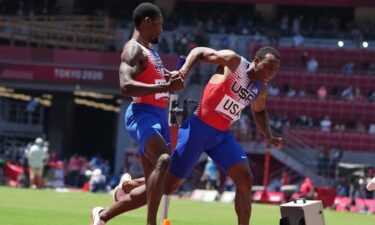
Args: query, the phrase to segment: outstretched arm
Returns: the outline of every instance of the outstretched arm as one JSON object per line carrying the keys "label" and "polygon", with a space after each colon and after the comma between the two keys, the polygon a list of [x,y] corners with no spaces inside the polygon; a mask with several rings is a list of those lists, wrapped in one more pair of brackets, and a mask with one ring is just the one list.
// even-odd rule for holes
{"label": "outstretched arm", "polygon": [[180,70],[181,77],[185,77],[194,66],[200,61],[207,62],[205,63],[211,64],[215,64],[221,66],[226,66],[230,68],[235,70],[236,68],[239,64],[241,60],[241,57],[231,50],[221,50],[217,51],[213,49],[205,47],[196,47],[191,51],[187,57],[186,61],[183,66]]}
{"label": "outstretched arm", "polygon": [[147,58],[140,46],[130,44],[125,47],[123,52],[121,56],[121,63],[119,71],[120,82],[120,86],[122,91],[124,95],[133,97],[149,95],[151,94],[165,92],[178,90],[183,88],[183,83],[182,78],[176,77],[170,80],[165,84],[148,84],[140,82],[135,80],[138,75],[142,72],[141,63],[148,64]]}
{"label": "outstretched arm", "polygon": [[274,137],[273,135],[270,127],[268,114],[266,108],[267,85],[264,85],[260,94],[256,100],[251,104],[251,109],[253,117],[254,120],[256,125],[259,130],[265,137],[268,143],[276,147],[282,147],[283,143],[283,139],[281,138]]}

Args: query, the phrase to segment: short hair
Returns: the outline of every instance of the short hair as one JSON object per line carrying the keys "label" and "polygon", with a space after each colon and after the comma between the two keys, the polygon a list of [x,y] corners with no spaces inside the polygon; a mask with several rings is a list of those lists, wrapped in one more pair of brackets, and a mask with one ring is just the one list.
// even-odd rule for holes
{"label": "short hair", "polygon": [[151,3],[147,2],[146,2],[138,5],[135,9],[133,13],[133,22],[136,28],[137,27],[140,25],[141,21],[147,17],[149,17],[152,19],[162,14],[160,9],[155,5]]}
{"label": "short hair", "polygon": [[280,54],[276,49],[272,47],[266,46],[261,48],[256,52],[255,57],[259,58],[260,60],[264,59],[267,54],[271,54],[272,55],[279,60],[280,60]]}

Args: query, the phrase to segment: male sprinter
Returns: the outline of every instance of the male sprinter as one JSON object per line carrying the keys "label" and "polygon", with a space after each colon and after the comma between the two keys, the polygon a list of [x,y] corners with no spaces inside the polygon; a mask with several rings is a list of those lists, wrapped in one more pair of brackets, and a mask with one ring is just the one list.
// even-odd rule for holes
{"label": "male sprinter", "polygon": [[249,225],[251,212],[251,191],[253,179],[246,154],[229,130],[232,123],[239,119],[243,109],[250,106],[257,127],[266,139],[268,143],[276,147],[281,147],[283,143],[282,138],[274,137],[271,131],[266,106],[267,83],[271,80],[279,68],[280,60],[280,53],[272,47],[263,47],[257,51],[254,59],[251,63],[231,50],[216,51],[210,48],[198,47],[191,51],[180,71],[182,78],[200,61],[219,66],[206,86],[203,93],[198,107],[194,114],[180,127],[177,147],[172,155],[172,160],[166,183],[166,194],[172,193],[188,176],[203,152],[206,152],[215,163],[232,178],[236,186],[235,209],[238,219],[238,225]]}
{"label": "male sprinter", "polygon": [[[165,176],[170,164],[169,147],[169,129],[167,117],[167,111],[169,91],[175,91],[183,88],[183,80],[177,76],[177,72],[171,73],[164,69],[161,59],[156,51],[150,45],[157,43],[162,29],[163,19],[160,9],[156,6],[150,3],[142,3],[136,7],[133,13],[133,20],[135,28],[132,39],[125,44],[121,56],[121,64],[119,70],[120,85],[122,92],[125,96],[133,97],[133,101],[126,111],[125,120],[126,127],[132,137],[136,140],[139,145],[140,149],[141,162],[144,170],[146,189],[141,188],[141,191],[133,190],[128,197],[106,209],[97,207],[92,210],[91,221],[91,225],[102,225],[111,218],[125,211],[129,208],[133,209],[142,206],[147,202],[148,209],[147,220],[147,225],[156,225],[156,219],[158,207],[164,190]],[[171,79],[167,83],[163,72],[167,72]]]}

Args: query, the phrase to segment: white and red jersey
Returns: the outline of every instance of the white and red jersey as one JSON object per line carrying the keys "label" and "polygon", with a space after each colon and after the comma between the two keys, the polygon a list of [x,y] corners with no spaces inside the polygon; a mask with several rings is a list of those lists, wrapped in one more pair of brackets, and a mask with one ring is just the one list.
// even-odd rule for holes
{"label": "white and red jersey", "polygon": [[[164,72],[163,64],[161,58],[155,50],[151,48],[147,48],[139,43],[133,38],[127,44],[130,42],[133,42],[139,45],[147,56],[148,60],[148,64],[146,69],[140,74],[136,77],[136,81],[148,84],[165,84],[166,82]],[[133,97],[133,103],[140,103],[149,104],[163,108],[167,108],[168,104],[169,97],[169,93],[167,92],[165,93],[159,93],[143,96],[137,97]]]}
{"label": "white and red jersey", "polygon": [[241,56],[241,62],[235,71],[231,74],[229,76],[225,82],[219,83],[208,83],[205,88],[201,98],[201,100],[195,113],[203,122],[219,130],[225,131],[230,127],[232,123],[240,118],[241,112],[244,108],[250,105],[259,95],[263,84],[259,81],[255,82],[250,81],[246,71],[250,63]]}

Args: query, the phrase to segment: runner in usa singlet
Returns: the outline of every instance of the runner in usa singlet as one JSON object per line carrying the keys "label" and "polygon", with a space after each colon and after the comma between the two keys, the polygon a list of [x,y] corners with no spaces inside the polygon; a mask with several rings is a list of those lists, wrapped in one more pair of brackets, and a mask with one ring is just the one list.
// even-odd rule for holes
{"label": "runner in usa singlet", "polygon": [[[167,145],[169,145],[169,130],[167,116],[167,110],[169,95],[168,91],[165,93],[158,93],[142,96],[133,97],[133,102],[129,106],[126,112],[125,118],[125,122],[127,129],[132,137],[137,141],[141,155],[143,155],[145,151],[145,143],[150,137],[159,135],[163,138]],[[161,59],[158,54],[154,49],[145,47],[133,38],[126,44],[135,44],[140,46],[142,50],[147,56],[148,64],[145,70],[135,77],[135,81],[148,84],[165,84],[166,82],[164,75],[164,68]]]}
{"label": "runner in usa singlet", "polygon": [[237,68],[227,79],[224,83],[208,83],[205,88],[198,107],[195,113],[203,122],[219,130],[223,131],[228,130],[232,123],[239,119],[243,109],[251,104],[257,97],[261,91],[262,85],[260,81],[254,82],[250,81],[246,72],[249,62],[241,56],[241,62]]}
{"label": "runner in usa singlet", "polygon": [[[146,69],[135,78],[135,80],[143,83],[152,84],[165,84],[166,82],[164,74],[164,69],[161,58],[155,50],[150,48],[147,48],[139,43],[133,38],[128,42],[134,42],[139,45],[142,49],[147,55],[148,61],[148,65]],[[133,103],[140,103],[149,104],[163,108],[166,108],[168,104],[169,93],[159,93],[138,97],[133,97]]]}

